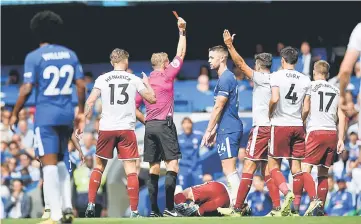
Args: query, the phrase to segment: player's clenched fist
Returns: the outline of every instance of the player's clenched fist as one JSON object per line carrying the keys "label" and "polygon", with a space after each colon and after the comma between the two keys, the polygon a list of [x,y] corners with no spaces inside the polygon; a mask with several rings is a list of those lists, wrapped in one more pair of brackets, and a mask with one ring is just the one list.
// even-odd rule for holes
{"label": "player's clenched fist", "polygon": [[228,29],[224,30],[223,36],[224,42],[227,46],[232,44],[234,37],[236,34],[231,35],[229,31],[227,30]]}
{"label": "player's clenched fist", "polygon": [[186,22],[183,18],[179,17],[178,18],[178,24],[177,22],[179,30],[182,31],[186,29]]}

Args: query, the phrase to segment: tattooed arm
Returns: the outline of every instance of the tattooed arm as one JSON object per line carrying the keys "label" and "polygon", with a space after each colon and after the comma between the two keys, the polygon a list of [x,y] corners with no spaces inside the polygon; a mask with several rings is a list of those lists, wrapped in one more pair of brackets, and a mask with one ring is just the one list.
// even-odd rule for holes
{"label": "tattooed arm", "polygon": [[95,103],[98,98],[101,94],[101,90],[97,88],[93,88],[92,91],[89,96],[85,104],[85,107],[84,114],[87,119],[90,113],[93,109]]}

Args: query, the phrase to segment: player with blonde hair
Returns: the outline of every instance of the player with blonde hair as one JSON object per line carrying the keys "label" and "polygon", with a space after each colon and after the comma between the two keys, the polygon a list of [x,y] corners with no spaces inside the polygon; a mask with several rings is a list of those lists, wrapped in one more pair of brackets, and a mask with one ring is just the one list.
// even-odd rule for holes
{"label": "player with blonde hair", "polygon": [[[88,206],[85,215],[88,217],[94,217],[95,213],[95,203],[96,195],[100,185],[102,176],[108,160],[113,158],[113,149],[117,148],[118,159],[123,161],[125,172],[127,176],[127,188],[130,201],[131,214],[131,218],[139,217],[138,209],[139,193],[139,186],[136,162],[139,157],[136,136],[134,132],[136,120],[136,106],[135,99],[137,91],[147,102],[153,104],[156,102],[155,94],[149,83],[147,76],[143,72],[143,80],[130,73],[126,72],[128,68],[128,60],[129,56],[128,52],[122,49],[116,48],[110,53],[110,62],[114,70],[99,76],[96,80],[92,91],[85,104],[85,116],[88,117],[94,106],[96,100],[101,96],[102,108],[102,112],[99,124],[99,136],[97,142],[96,150],[95,167],[91,174],[89,183]],[[79,136],[84,130],[75,130]]]}
{"label": "player with blonde hair", "polygon": [[[310,93],[310,97],[304,102],[303,111],[305,117],[308,115],[306,122],[306,140],[305,157],[302,161],[302,171],[310,174],[313,166],[318,166],[318,179],[317,196],[323,203],[322,207],[324,205],[328,191],[328,171],[334,160],[334,154],[336,150],[339,155],[344,149],[344,138],[346,122],[346,116],[339,106],[340,93],[339,89],[326,81],[329,76],[330,65],[325,61],[321,60],[314,63],[313,77],[315,81],[311,81]],[[311,215],[317,204],[313,204],[311,207],[311,204],[305,213],[305,217]],[[311,193],[316,195],[314,180],[310,179],[307,184],[310,185],[309,189],[314,192]],[[318,215],[325,213],[320,211]]]}

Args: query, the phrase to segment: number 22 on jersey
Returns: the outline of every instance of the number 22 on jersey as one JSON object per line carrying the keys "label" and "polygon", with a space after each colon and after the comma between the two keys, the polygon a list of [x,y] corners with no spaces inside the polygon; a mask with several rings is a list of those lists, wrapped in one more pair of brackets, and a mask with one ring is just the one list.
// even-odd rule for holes
{"label": "number 22 on jersey", "polygon": [[[43,72],[43,78],[46,79],[51,79],[51,80],[47,88],[45,89],[44,94],[46,96],[68,95],[72,94],[72,87],[71,87],[73,79],[74,73],[74,69],[72,65],[63,65],[60,69],[57,67],[52,65],[45,68]],[[61,89],[57,87],[58,84],[61,78],[66,78],[66,81],[64,85]]]}

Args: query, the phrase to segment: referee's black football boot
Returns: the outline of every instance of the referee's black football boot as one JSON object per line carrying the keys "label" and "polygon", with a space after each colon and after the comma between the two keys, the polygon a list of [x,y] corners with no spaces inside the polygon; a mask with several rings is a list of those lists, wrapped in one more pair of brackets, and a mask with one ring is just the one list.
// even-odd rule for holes
{"label": "referee's black football boot", "polygon": [[85,217],[90,218],[96,217],[95,216],[95,204],[91,203],[88,203],[88,205],[85,213]]}
{"label": "referee's black football boot", "polygon": [[151,211],[149,218],[150,217],[154,218],[163,217],[162,213],[158,212],[160,211],[154,212],[156,211]]}
{"label": "referee's black football boot", "polygon": [[174,209],[172,210],[171,211],[166,208],[163,213],[163,216],[166,217],[182,217],[182,215]]}

